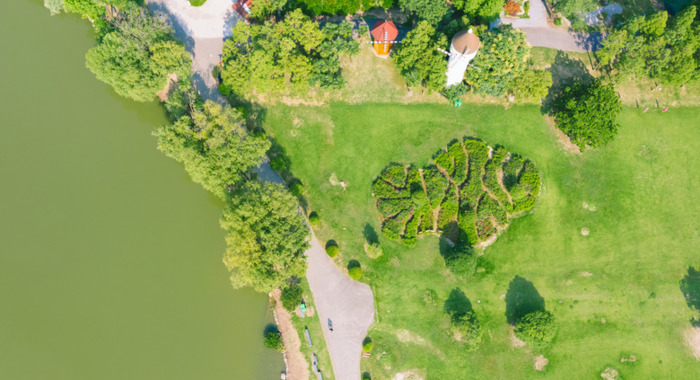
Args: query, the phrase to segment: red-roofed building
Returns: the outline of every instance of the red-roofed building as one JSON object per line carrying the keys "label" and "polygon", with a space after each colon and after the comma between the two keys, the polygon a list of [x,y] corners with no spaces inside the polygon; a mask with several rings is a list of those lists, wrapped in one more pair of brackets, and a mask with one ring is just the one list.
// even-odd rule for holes
{"label": "red-roofed building", "polygon": [[233,5],[233,9],[243,17],[246,23],[250,23],[249,20],[249,16],[251,12],[252,0],[237,0]]}
{"label": "red-roofed building", "polygon": [[374,49],[376,54],[383,57],[388,56],[391,47],[399,33],[399,32],[395,25],[392,21],[382,20],[378,20],[372,29],[371,32],[374,42]]}

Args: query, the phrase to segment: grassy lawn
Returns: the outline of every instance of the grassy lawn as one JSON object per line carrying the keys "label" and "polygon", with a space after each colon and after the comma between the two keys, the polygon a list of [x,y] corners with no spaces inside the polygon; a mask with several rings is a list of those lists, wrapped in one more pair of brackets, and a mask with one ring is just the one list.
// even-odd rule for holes
{"label": "grassy lawn", "polygon": [[[624,108],[620,133],[614,142],[605,148],[580,155],[565,152],[536,106],[472,105],[455,108],[440,104],[360,104],[332,103],[325,106],[269,107],[264,128],[282,145],[291,161],[291,171],[304,182],[309,210],[317,210],[322,221],[316,232],[320,239],[334,239],[340,243],[341,253],[335,260],[344,269],[351,258],[360,261],[366,273],[362,280],[373,286],[378,320],[370,332],[375,344],[371,358],[362,360],[363,371],[371,372],[373,379],[391,379],[396,373],[410,370],[427,379],[566,378],[597,378],[606,367],[616,368],[623,378],[696,378],[698,364],[683,340],[693,313],[686,305],[678,284],[690,265],[700,265],[697,254],[700,192],[700,168],[697,164],[700,139],[697,108],[674,108],[666,114],[655,108],[644,115],[638,108]],[[381,237],[379,219],[370,190],[371,182],[391,160],[424,166],[433,153],[453,139],[465,136],[477,136],[490,145],[498,144],[535,162],[542,175],[543,190],[533,211],[513,221],[507,231],[479,258],[482,271],[470,280],[456,278],[447,271],[440,253],[440,240],[435,237],[423,237],[415,248],[406,248]],[[558,333],[552,345],[542,350],[513,347],[505,314],[505,295],[515,275],[530,281],[557,319]],[[445,301],[457,287],[465,293],[484,329],[484,341],[476,351],[467,352],[453,341],[448,330],[449,321],[443,310]],[[380,259],[370,260],[362,249],[366,235],[377,233],[386,253]],[[541,354],[550,360],[543,373],[533,370],[534,357]],[[624,355],[636,355],[635,363],[620,363]],[[428,288],[437,294],[435,301],[425,301]],[[346,189],[330,183],[333,176],[347,185]],[[596,212],[582,207],[583,201],[595,207]],[[581,236],[581,228],[589,228],[590,236]]]}
{"label": "grassy lawn", "polygon": [[[325,342],[325,338],[323,337],[322,326],[318,316],[315,312],[315,305],[312,297],[308,296],[311,292],[307,280],[303,279],[301,285],[304,290],[304,298],[306,306],[314,308],[314,313],[312,317],[307,315],[304,319],[295,314],[297,313],[292,314],[292,322],[299,336],[301,344],[300,350],[306,358],[309,365],[309,372],[312,378],[317,378],[317,374],[313,373],[312,361],[313,354],[317,355],[319,371],[322,373],[324,379],[334,379],[330,357]],[[308,328],[310,337],[313,345],[309,347],[305,334],[305,328]]]}

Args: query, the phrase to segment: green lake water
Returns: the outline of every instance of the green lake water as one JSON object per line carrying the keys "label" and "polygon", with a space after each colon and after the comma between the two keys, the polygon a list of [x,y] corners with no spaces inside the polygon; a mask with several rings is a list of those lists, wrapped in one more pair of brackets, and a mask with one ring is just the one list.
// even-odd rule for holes
{"label": "green lake water", "polygon": [[50,16],[40,0],[5,1],[0,17],[0,293],[0,379],[278,379],[283,366],[280,354],[265,349],[262,344],[262,330],[270,318],[266,296],[248,290],[233,291],[221,259],[224,249],[224,232],[218,227],[221,205],[187,177],[182,167],[156,150],[152,130],[167,121],[159,103],[139,104],[121,98],[84,68],[84,54],[94,43],[89,22],[73,15]]}

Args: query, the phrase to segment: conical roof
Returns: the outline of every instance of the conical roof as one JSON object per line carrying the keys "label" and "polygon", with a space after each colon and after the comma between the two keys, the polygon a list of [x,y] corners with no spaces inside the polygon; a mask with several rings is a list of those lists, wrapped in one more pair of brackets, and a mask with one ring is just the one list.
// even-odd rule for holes
{"label": "conical roof", "polygon": [[476,52],[480,46],[480,40],[471,30],[465,31],[461,31],[455,34],[453,38],[451,43],[453,48],[458,52],[462,54],[472,54]]}
{"label": "conical roof", "polygon": [[397,28],[392,21],[382,20],[378,20],[375,24],[371,31],[371,33],[375,41],[393,41],[397,37],[399,33]]}

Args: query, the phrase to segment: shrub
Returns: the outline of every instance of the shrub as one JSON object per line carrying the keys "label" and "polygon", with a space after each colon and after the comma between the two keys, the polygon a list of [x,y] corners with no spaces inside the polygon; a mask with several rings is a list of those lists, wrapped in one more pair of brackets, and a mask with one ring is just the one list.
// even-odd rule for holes
{"label": "shrub", "polygon": [[465,244],[461,244],[453,247],[445,256],[445,264],[452,273],[458,276],[466,277],[471,276],[476,272],[477,258],[471,247]]}
{"label": "shrub", "polygon": [[556,17],[553,22],[555,26],[561,26],[562,24],[562,18],[560,17]]}
{"label": "shrub", "polygon": [[302,301],[303,291],[302,287],[297,284],[293,284],[283,289],[280,296],[280,300],[285,309],[291,312],[293,312]]}
{"label": "shrub", "polygon": [[519,4],[516,1],[510,0],[506,2],[505,7],[505,12],[510,15],[514,16],[518,14],[519,13],[521,9]]}
{"label": "shrub", "polygon": [[286,163],[283,157],[279,156],[275,156],[270,162],[272,169],[278,172],[282,171],[287,168],[286,167]]}
{"label": "shrub", "polygon": [[383,254],[383,250],[381,246],[376,242],[371,244],[366,242],[364,245],[365,253],[366,251],[367,256],[373,259],[380,258]]}
{"label": "shrub", "polygon": [[313,226],[315,226],[319,224],[320,222],[320,218],[317,212],[316,211],[312,211],[309,215],[308,220],[309,218],[309,223]]}
{"label": "shrub", "polygon": [[299,181],[295,182],[290,186],[289,190],[291,194],[298,197],[303,195],[304,191],[304,187]]}
{"label": "shrub", "polygon": [[390,163],[381,173],[381,178],[388,182],[394,186],[400,188],[405,186],[407,174],[404,166],[399,164],[394,163]]}
{"label": "shrub", "polygon": [[373,347],[373,342],[370,337],[366,337],[363,342],[363,351],[369,353],[372,351]]}
{"label": "shrub", "polygon": [[336,245],[329,245],[326,247],[326,251],[329,257],[333,258],[337,256],[339,252],[339,247]]}
{"label": "shrub", "polygon": [[459,340],[466,344],[468,350],[473,350],[481,343],[482,337],[482,330],[480,324],[473,311],[470,311],[456,315],[453,315],[452,320],[453,330],[459,338]]}
{"label": "shrub", "polygon": [[401,244],[408,247],[417,245],[417,232],[419,219],[417,215],[414,215],[406,224],[405,228],[404,233],[401,239]]}
{"label": "shrub", "polygon": [[551,342],[556,332],[555,321],[554,316],[548,311],[541,310],[528,313],[516,321],[515,335],[522,340],[537,346],[545,346]]}
{"label": "shrub", "polygon": [[268,331],[264,336],[264,343],[265,347],[279,351],[283,351],[283,346],[281,334],[279,331]]}
{"label": "shrub", "polygon": [[223,96],[228,95],[231,91],[230,87],[229,87],[222,83],[221,82],[218,86],[219,91]]}
{"label": "shrub", "polygon": [[349,266],[348,271],[349,277],[353,279],[354,280],[358,280],[362,277],[363,273],[363,272],[361,268],[357,262],[355,261],[356,265]]}
{"label": "shrub", "polygon": [[427,194],[432,208],[436,209],[442,201],[445,194],[445,191],[449,183],[448,179],[439,172],[436,167],[431,167],[424,170],[423,175],[424,180],[427,190]]}

